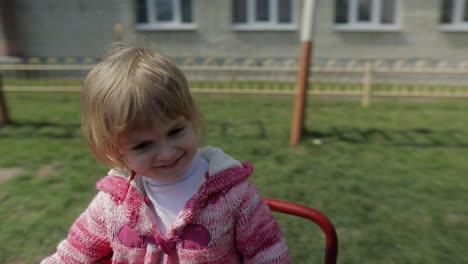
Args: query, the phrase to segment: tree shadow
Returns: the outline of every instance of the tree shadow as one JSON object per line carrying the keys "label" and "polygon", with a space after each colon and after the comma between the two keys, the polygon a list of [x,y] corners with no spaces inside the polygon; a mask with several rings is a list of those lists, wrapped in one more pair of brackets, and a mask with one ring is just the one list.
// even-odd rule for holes
{"label": "tree shadow", "polygon": [[[468,148],[468,131],[458,130],[453,129],[445,130],[423,128],[403,129],[358,128],[333,126],[322,130],[313,130],[305,129],[303,135],[303,139],[319,139],[327,141],[333,141],[344,142],[350,144],[374,144],[398,146],[419,147]],[[5,138],[41,138],[64,139],[78,138],[82,136],[79,123],[30,122],[16,122],[6,125],[0,123],[0,137]],[[263,120],[255,120],[244,123],[237,123],[226,120],[220,121],[210,122],[209,127],[211,132],[222,138],[239,139],[243,139],[266,140],[272,137],[266,124]]]}
{"label": "tree shadow", "polygon": [[468,147],[468,131],[454,130],[452,129],[443,131],[441,130],[422,128],[406,129],[385,129],[369,128],[365,129],[346,127],[332,127],[324,131],[310,130],[306,130],[304,133],[304,138],[317,138],[325,140],[335,140],[352,144],[377,144],[398,146],[421,147],[435,147],[458,148],[464,148]]}
{"label": "tree shadow", "polygon": [[227,121],[216,122],[212,122],[209,124],[210,128],[213,128],[212,131],[222,138],[230,138],[253,139],[268,139],[267,132],[264,124],[260,119],[240,124]]}
{"label": "tree shadow", "polygon": [[[468,148],[468,131],[451,129],[445,130],[424,128],[402,129],[359,128],[334,126],[323,130],[311,130],[305,129],[303,136],[304,140],[311,139],[319,139],[329,141],[333,141],[344,142],[350,144],[374,144],[398,146],[419,147]],[[255,120],[240,124],[226,120],[227,121],[213,122],[210,123],[210,130],[221,138],[240,139],[252,139],[263,140],[272,138],[270,130],[263,120]]]}
{"label": "tree shadow", "polygon": [[24,122],[20,122],[16,121],[8,125],[0,124],[0,137],[5,138],[17,138],[19,139],[36,138],[68,139],[79,137],[81,137],[80,124],[78,123],[57,123],[44,121],[36,122],[32,121]]}

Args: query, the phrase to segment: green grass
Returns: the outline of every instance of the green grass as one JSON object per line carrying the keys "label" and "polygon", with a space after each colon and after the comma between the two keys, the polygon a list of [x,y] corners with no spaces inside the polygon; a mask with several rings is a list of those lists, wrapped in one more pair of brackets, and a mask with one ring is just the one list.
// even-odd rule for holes
{"label": "green grass", "polygon": [[[300,145],[293,147],[288,145],[294,97],[226,96],[197,95],[196,99],[208,120],[208,143],[219,146],[235,157],[252,162],[256,169],[251,179],[256,183],[263,195],[305,204],[318,209],[327,214],[337,228],[340,244],[339,263],[468,263],[468,256],[465,252],[468,241],[468,161],[468,104],[464,101],[413,101],[383,100],[375,101],[368,110],[363,110],[358,101],[310,98],[306,115],[306,132]],[[87,150],[79,130],[79,94],[29,93],[11,93],[6,94],[14,125],[0,125],[0,168],[18,167],[24,169],[23,173],[0,184],[0,245],[0,263],[34,263],[53,251],[60,240],[64,238],[70,225],[95,194],[94,182],[108,170],[95,162]],[[319,227],[305,220],[276,214],[285,234],[295,263],[321,263],[324,240]],[[313,144],[319,138],[322,144]]]}

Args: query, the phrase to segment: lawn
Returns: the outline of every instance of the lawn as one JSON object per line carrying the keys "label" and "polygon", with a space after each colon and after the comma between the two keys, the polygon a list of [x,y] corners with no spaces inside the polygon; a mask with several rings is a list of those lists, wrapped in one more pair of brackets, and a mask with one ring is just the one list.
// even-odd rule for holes
{"label": "lawn", "polygon": [[[468,263],[468,256],[465,251],[468,243],[468,104],[464,101],[426,101],[390,100],[374,101],[368,110],[362,109],[358,101],[342,99],[309,98],[306,116],[306,132],[300,145],[293,147],[288,145],[292,111],[293,97],[208,95],[196,95],[196,100],[207,117],[208,125],[207,144],[219,146],[238,159],[252,162],[256,168],[251,180],[256,183],[263,195],[296,202],[316,208],[327,214],[336,226],[340,243],[338,263]],[[108,170],[91,157],[81,137],[79,126],[79,95],[75,93],[22,93],[10,92],[6,94],[14,125],[0,125],[0,171],[15,170],[21,173],[11,178],[0,177],[0,263],[35,263],[52,252],[60,240],[64,238],[70,225],[95,194],[94,182]],[[320,229],[306,220],[275,214],[285,234],[295,263],[321,263],[324,241]]]}

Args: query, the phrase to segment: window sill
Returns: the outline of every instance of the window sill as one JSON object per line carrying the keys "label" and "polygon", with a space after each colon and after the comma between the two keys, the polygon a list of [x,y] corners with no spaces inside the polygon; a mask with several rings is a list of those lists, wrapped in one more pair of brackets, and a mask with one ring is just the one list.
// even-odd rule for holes
{"label": "window sill", "polygon": [[232,26],[232,30],[235,31],[295,31],[297,30],[297,26],[293,24],[289,25],[254,25],[250,24],[246,25],[242,24],[235,24],[233,25]]}
{"label": "window sill", "polygon": [[440,25],[439,28],[440,31],[449,32],[468,32],[468,25],[462,24],[448,24],[444,25]]}
{"label": "window sill", "polygon": [[401,31],[401,29],[399,25],[388,25],[384,26],[376,25],[371,26],[361,25],[335,25],[335,30],[337,31],[352,32],[397,32]]}
{"label": "window sill", "polygon": [[139,31],[193,31],[197,30],[197,28],[196,24],[191,23],[193,24],[137,24],[136,26],[136,30]]}

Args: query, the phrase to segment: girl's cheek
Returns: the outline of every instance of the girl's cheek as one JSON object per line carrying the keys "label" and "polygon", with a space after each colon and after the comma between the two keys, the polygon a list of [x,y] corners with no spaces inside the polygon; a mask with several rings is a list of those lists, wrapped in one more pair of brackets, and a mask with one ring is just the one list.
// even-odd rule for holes
{"label": "girl's cheek", "polygon": [[141,169],[143,168],[145,164],[147,164],[146,160],[141,157],[137,156],[132,156],[132,157],[128,159],[128,164],[130,168],[138,173],[142,173]]}
{"label": "girl's cheek", "polygon": [[135,164],[136,163],[140,163],[142,159],[142,158],[141,154],[135,153],[129,153],[127,154],[127,158],[131,163]]}
{"label": "girl's cheek", "polygon": [[151,164],[155,155],[156,155],[156,151],[154,149],[150,149],[144,152],[139,154],[136,159],[139,164],[143,165],[147,164]]}
{"label": "girl's cheek", "polygon": [[145,155],[141,154],[138,154],[134,156],[134,159],[137,164],[139,164],[144,163],[147,158]]}

